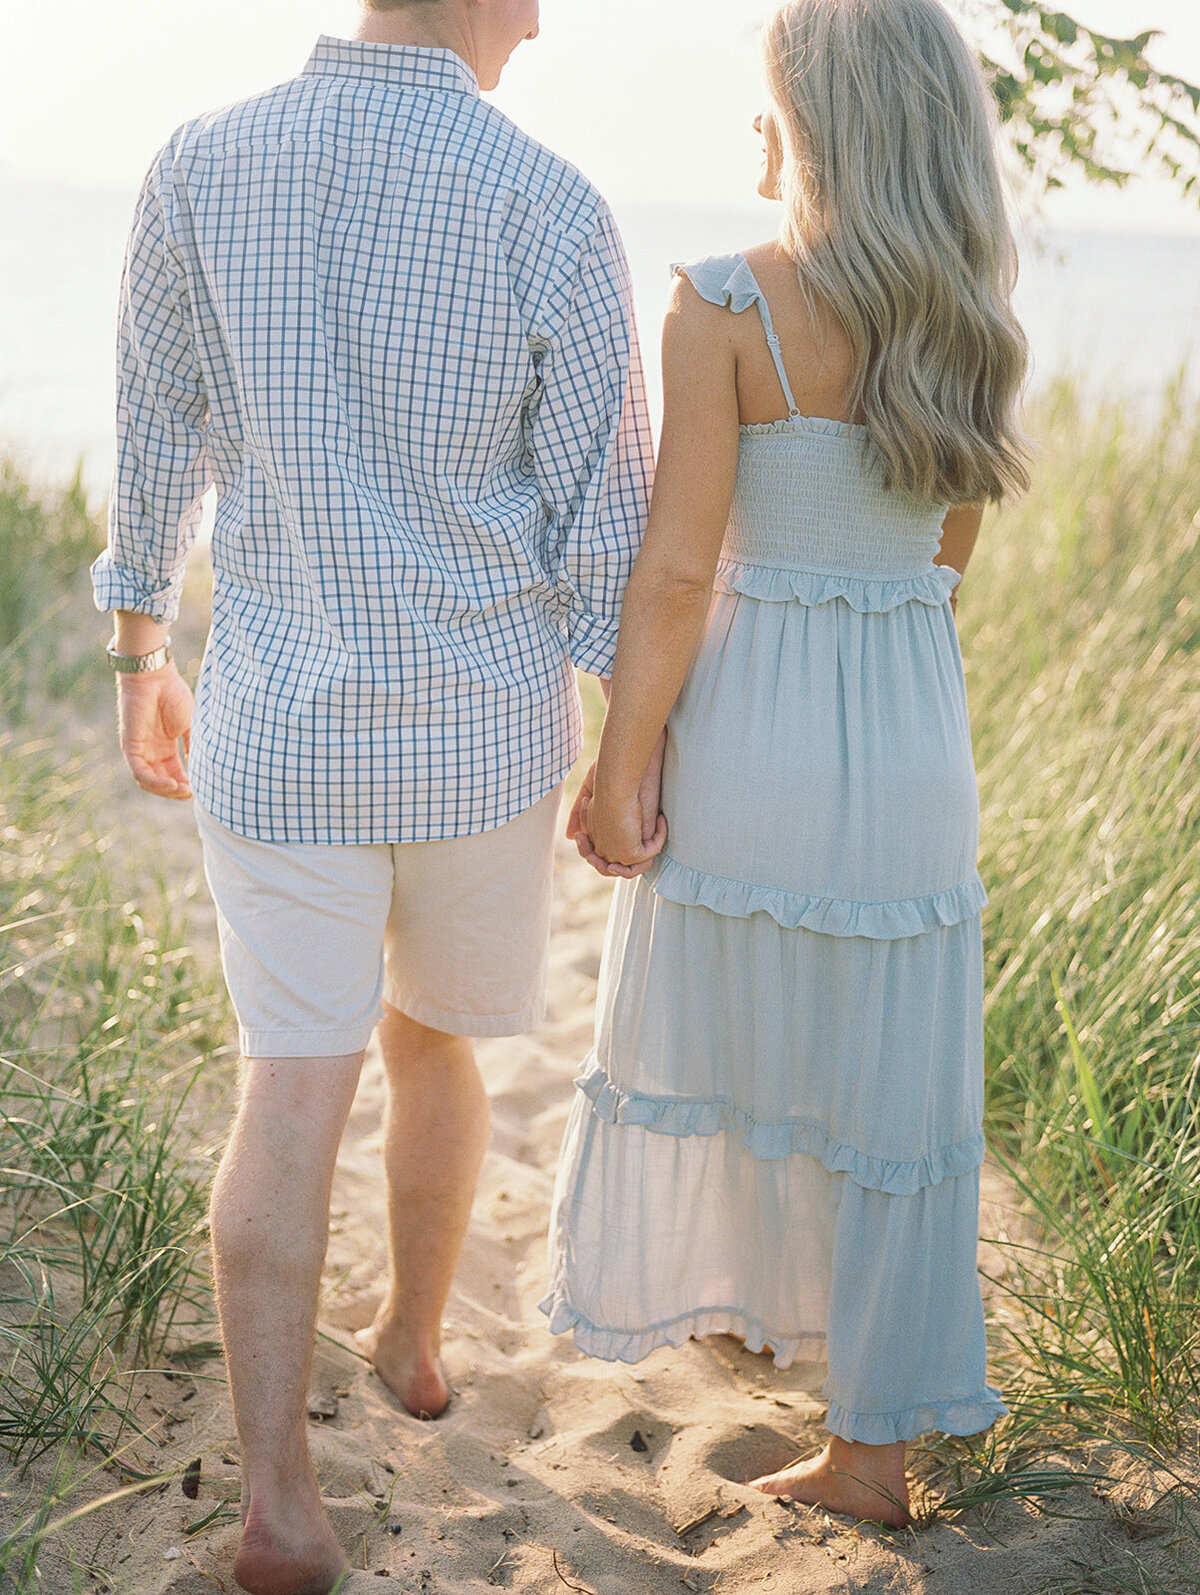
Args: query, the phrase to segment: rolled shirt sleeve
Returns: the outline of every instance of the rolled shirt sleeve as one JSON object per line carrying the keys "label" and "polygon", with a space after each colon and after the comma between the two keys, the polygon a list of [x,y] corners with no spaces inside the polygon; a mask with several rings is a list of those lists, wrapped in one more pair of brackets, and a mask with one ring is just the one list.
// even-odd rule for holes
{"label": "rolled shirt sleeve", "polygon": [[108,547],[92,567],[95,601],[99,610],[129,610],[170,622],[177,616],[187,554],[195,538],[203,496],[211,480],[206,442],[209,408],[194,345],[186,278],[170,242],[167,218],[170,168],[169,147],[147,178],[139,198],[127,250],[121,288],[118,341],[117,459],[110,503]]}
{"label": "rolled shirt sleeve", "polygon": [[645,528],[653,470],[653,447],[627,267],[621,241],[609,210],[601,204],[594,230],[582,253],[564,323],[541,360],[542,392],[533,428],[533,460],[551,520],[550,543],[556,563],[559,591],[566,605],[570,656],[575,666],[602,676],[610,675],[615,656],[621,599]]}

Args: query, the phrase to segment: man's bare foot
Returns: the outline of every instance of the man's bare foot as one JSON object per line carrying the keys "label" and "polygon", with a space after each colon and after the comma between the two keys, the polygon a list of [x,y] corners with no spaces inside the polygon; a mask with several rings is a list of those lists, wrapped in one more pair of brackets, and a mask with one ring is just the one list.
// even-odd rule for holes
{"label": "man's bare foot", "polygon": [[871,1520],[899,1528],[912,1522],[905,1468],[905,1448],[903,1442],[879,1447],[846,1441],[835,1436],[817,1457],[752,1481],[751,1486],[773,1496],[785,1497],[859,1520]]}
{"label": "man's bare foot", "polygon": [[437,1419],[445,1410],[450,1400],[450,1389],[444,1377],[439,1359],[430,1353],[416,1351],[404,1331],[389,1320],[378,1317],[371,1325],[355,1333],[354,1339],[359,1349],[372,1363],[380,1377],[412,1416],[423,1419]]}
{"label": "man's bare foot", "polygon": [[234,1561],[234,1579],[250,1595],[328,1595],[350,1567],[318,1502],[316,1516],[296,1514],[291,1521],[269,1523],[257,1513],[252,1500],[246,1515],[242,1541]]}

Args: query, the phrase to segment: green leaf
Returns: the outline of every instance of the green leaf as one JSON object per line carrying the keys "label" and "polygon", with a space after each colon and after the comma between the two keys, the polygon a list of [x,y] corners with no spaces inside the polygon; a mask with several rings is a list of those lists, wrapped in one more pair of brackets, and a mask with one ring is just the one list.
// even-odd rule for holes
{"label": "green leaf", "polygon": [[1064,12],[1040,11],[1040,20],[1042,28],[1060,43],[1070,45],[1077,41],[1079,34],[1079,24]]}

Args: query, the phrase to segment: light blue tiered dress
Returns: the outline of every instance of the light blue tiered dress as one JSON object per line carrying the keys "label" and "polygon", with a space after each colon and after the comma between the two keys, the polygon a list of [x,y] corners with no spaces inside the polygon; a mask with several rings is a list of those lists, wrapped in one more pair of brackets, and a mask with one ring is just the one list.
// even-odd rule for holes
{"label": "light blue tiered dress", "polygon": [[862,427],[798,414],[765,301],[745,259],[731,255],[680,267],[706,300],[760,314],[791,414],[782,422],[741,427],[735,492],[704,637],[670,720],[662,803],[670,827],[666,850],[652,874],[616,887],[600,979],[595,1045],[583,1068],[566,1133],[551,1225],[551,1285],[542,1310],[588,1354],[630,1362],[689,1337],[731,1331],[785,1368],[795,1359],[827,1361],[828,1429],[876,1445],[928,1432],[975,1433],[1007,1410],[986,1381],[984,1324],[976,1264],[982,1104],[982,886],[976,867],[978,808],[961,662],[949,599],[958,574],[934,564],[945,507],[922,506],[884,488]]}

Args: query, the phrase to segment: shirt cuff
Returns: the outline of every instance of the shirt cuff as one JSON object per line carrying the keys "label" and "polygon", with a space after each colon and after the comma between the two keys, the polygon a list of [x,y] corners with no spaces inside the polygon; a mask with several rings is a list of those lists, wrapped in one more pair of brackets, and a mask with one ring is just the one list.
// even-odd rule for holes
{"label": "shirt cuff", "polygon": [[568,619],[569,650],[572,663],[578,668],[601,677],[611,677],[616,653],[619,619],[609,619],[582,612],[575,612]]}
{"label": "shirt cuff", "polygon": [[102,613],[117,610],[148,615],[157,620],[168,623],[176,620],[179,610],[184,577],[182,572],[167,584],[156,587],[149,586],[140,574],[115,562],[107,551],[99,556],[91,568],[95,605]]}

